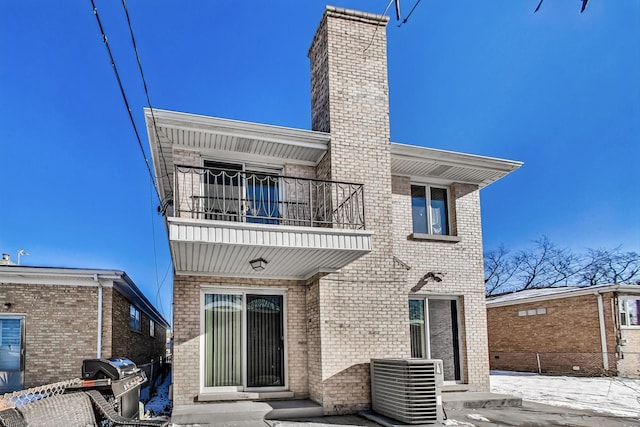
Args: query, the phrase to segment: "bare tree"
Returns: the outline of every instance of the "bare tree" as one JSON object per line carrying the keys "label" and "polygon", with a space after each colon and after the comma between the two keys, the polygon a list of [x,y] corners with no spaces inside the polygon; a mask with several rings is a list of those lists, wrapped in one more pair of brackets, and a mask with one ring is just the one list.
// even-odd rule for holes
{"label": "bare tree", "polygon": [[623,252],[619,246],[611,250],[599,249],[595,250],[589,249],[584,259],[581,274],[582,280],[590,285],[609,284],[616,284],[621,283],[628,284],[636,282],[640,280],[640,255],[635,252]]}
{"label": "bare tree", "polygon": [[623,252],[620,247],[612,249],[588,249],[586,254],[579,256],[574,254],[568,249],[558,247],[545,236],[533,242],[533,246],[512,254],[501,245],[497,250],[485,252],[485,291],[488,296],[500,293],[520,290],[574,285],[581,286],[590,286],[604,284],[640,284],[640,255],[636,252]]}
{"label": "bare tree", "polygon": [[519,289],[545,288],[559,286],[567,286],[570,280],[579,270],[577,263],[577,257],[571,253],[568,249],[563,249],[558,247],[554,244],[544,235],[542,238],[534,242],[535,246],[531,249],[520,251],[515,256],[518,267],[515,277],[520,285]]}
{"label": "bare tree", "polygon": [[494,295],[506,291],[508,286],[511,282],[511,280],[517,269],[517,265],[514,258],[509,256],[509,252],[502,244],[498,249],[489,251],[484,254],[485,282],[486,295]]}

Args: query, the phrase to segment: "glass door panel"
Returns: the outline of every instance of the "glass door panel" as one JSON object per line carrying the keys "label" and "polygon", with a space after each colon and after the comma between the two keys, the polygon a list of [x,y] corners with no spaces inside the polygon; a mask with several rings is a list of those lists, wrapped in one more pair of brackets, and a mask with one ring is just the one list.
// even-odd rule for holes
{"label": "glass door panel", "polygon": [[247,295],[246,307],[247,313],[247,387],[279,387],[284,386],[284,336],[283,313],[283,295]]}
{"label": "glass door panel", "polygon": [[204,165],[206,169],[203,175],[203,195],[202,200],[205,219],[209,219],[227,221],[242,221],[243,207],[243,191],[241,183],[242,173],[242,165],[210,161],[205,161]]}
{"label": "glass door panel", "polygon": [[205,322],[205,341],[204,358],[205,362],[204,383],[205,387],[242,386],[242,295],[226,294],[205,294],[204,318]]}
{"label": "glass door panel", "polygon": [[0,392],[4,393],[21,390],[23,385],[23,327],[24,317],[0,317]]}
{"label": "glass door panel", "polygon": [[247,203],[247,222],[266,224],[277,224],[281,216],[280,209],[280,197],[279,178],[276,176],[262,174],[252,173],[247,175],[246,185]]}
{"label": "glass door panel", "polygon": [[411,357],[418,358],[427,358],[426,337],[425,310],[423,299],[410,299],[409,302],[410,326],[411,352]]}

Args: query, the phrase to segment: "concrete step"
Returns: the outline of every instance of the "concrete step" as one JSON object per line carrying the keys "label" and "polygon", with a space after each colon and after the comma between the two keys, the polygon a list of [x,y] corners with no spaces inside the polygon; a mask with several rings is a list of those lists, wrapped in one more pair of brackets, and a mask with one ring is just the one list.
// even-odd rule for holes
{"label": "concrete step", "polygon": [[197,403],[192,405],[178,405],[174,406],[171,419],[172,423],[179,426],[198,425],[233,425],[237,427],[253,424],[263,425],[265,419],[276,420],[310,418],[323,416],[323,407],[310,400],[271,400],[261,402],[249,401]]}
{"label": "concrete step", "polygon": [[188,425],[220,425],[228,423],[249,422],[263,422],[265,415],[271,412],[273,408],[265,402],[258,402],[245,401],[241,402],[198,403],[190,405],[174,405],[170,422],[179,426]]}
{"label": "concrete step", "polygon": [[272,401],[266,402],[273,408],[271,412],[266,415],[264,419],[273,420],[322,417],[324,414],[322,406],[310,400],[283,400],[281,401]]}
{"label": "concrete step", "polygon": [[522,406],[522,398],[502,394],[479,392],[448,392],[442,394],[442,398],[444,409],[455,409],[474,408],[472,409],[485,408],[518,407]]}

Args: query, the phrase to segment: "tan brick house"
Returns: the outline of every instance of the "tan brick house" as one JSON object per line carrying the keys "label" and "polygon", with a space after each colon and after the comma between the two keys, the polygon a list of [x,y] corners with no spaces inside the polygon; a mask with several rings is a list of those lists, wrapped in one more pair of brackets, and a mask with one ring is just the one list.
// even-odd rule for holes
{"label": "tan brick house", "polygon": [[308,53],[311,63],[311,130],[294,129],[162,110],[145,111],[150,144],[167,226],[174,267],[174,405],[206,401],[269,398],[308,398],[322,405],[325,414],[353,412],[370,406],[369,365],[371,357],[416,357],[445,359],[445,380],[472,390],[489,390],[479,190],[521,166],[518,162],[393,143],[389,139],[387,63],[385,30],[387,17],[327,6]]}
{"label": "tan brick house", "polygon": [[569,287],[528,290],[487,298],[488,335],[491,369],[523,371],[559,374],[640,376],[640,285],[605,285],[589,287]]}
{"label": "tan brick house", "polygon": [[138,364],[146,364],[165,355],[165,337],[168,324],[127,275],[123,271],[17,266],[0,264],[0,393],[80,377],[83,359],[92,358],[126,357]]}

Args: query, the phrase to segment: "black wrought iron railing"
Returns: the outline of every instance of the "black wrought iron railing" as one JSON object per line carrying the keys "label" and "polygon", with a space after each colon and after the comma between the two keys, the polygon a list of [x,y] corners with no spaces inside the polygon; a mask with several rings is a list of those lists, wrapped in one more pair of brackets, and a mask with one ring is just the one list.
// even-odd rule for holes
{"label": "black wrought iron railing", "polygon": [[301,226],[365,229],[363,184],[320,180],[223,169],[176,165],[174,177],[174,216],[224,221]]}

